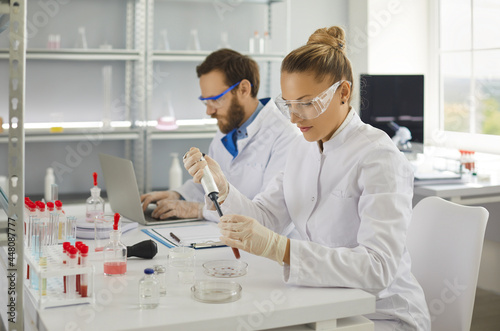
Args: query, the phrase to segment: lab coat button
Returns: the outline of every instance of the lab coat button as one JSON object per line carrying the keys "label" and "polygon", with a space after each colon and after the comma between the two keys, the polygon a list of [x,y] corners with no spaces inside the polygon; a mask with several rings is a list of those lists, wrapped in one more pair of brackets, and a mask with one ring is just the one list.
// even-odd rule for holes
{"label": "lab coat button", "polygon": [[311,201],[315,201],[315,196],[314,198],[313,196]]}

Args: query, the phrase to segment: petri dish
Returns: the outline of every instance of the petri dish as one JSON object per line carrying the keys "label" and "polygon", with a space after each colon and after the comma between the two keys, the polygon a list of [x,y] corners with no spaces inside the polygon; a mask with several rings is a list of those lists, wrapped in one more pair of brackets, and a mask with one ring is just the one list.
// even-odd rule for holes
{"label": "petri dish", "polygon": [[226,303],[233,302],[241,298],[241,293],[242,289],[241,285],[237,283],[232,281],[212,280],[197,281],[194,286],[192,286],[191,290],[192,298],[200,302],[207,303]]}
{"label": "petri dish", "polygon": [[242,276],[246,274],[248,269],[248,264],[245,262],[237,260],[216,260],[214,261],[209,261],[203,264],[203,267],[205,271],[205,274],[215,277],[220,278],[233,278]]}

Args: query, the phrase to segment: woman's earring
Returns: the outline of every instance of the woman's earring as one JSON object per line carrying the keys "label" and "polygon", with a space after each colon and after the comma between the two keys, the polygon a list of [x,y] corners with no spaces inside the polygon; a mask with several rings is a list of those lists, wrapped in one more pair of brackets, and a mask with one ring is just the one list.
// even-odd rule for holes
{"label": "woman's earring", "polygon": [[341,104],[345,104],[344,100],[343,102],[342,100]]}

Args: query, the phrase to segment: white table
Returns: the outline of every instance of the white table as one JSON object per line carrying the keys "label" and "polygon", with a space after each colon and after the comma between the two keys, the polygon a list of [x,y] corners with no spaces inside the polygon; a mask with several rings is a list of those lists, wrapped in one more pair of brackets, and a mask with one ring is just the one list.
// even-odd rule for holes
{"label": "white table", "polygon": [[437,196],[451,201],[457,203],[465,205],[470,205],[500,202],[500,183],[494,182],[470,182],[472,183],[454,184],[424,185],[414,187],[414,194],[417,196],[427,197],[428,196]]}
{"label": "white table", "polygon": [[[138,283],[143,274],[143,269],[158,264],[167,264],[168,248],[158,243],[159,252],[153,260],[128,259],[127,275],[119,277],[104,277],[101,257],[94,253],[89,258],[96,268],[95,283],[95,304],[54,308],[37,311],[27,296],[25,314],[28,326],[31,322],[41,330],[218,330],[260,330],[276,328],[280,330],[311,330],[305,323],[314,323],[319,330],[373,330],[373,323],[361,315],[375,312],[375,297],[361,290],[337,288],[313,288],[289,286],[284,283],[282,267],[270,260],[252,255],[241,251],[241,259],[249,264],[247,275],[232,280],[237,282],[243,287],[242,296],[238,301],[222,304],[211,304],[196,302],[190,295],[190,285],[169,282],[167,297],[161,297],[159,307],[152,310],[140,310],[138,306]],[[201,265],[206,261],[221,259],[234,259],[231,249],[227,247],[196,250],[196,280],[210,278],[204,274]],[[122,242],[128,246],[151,238],[142,232],[140,227],[123,235]],[[88,243],[92,250],[92,240]]]}

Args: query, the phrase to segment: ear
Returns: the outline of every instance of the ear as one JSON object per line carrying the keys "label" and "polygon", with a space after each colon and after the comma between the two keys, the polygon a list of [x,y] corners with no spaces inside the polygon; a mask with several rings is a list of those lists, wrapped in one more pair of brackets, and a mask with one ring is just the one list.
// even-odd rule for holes
{"label": "ear", "polygon": [[251,92],[252,86],[249,80],[245,79],[243,79],[240,83],[239,85],[238,92],[240,94],[244,97],[248,97],[251,96]]}
{"label": "ear", "polygon": [[349,100],[351,93],[351,84],[347,81],[345,81],[341,84],[340,89],[340,97],[341,101],[347,102]]}

